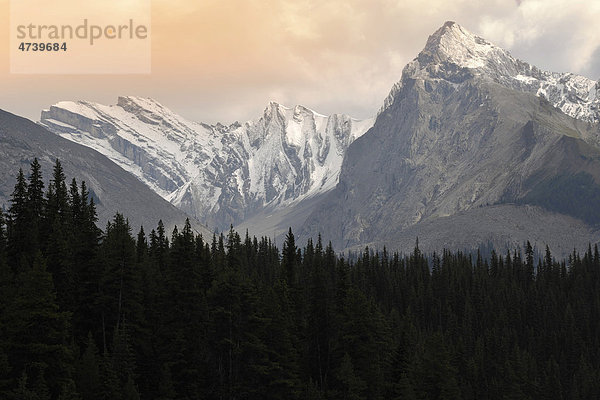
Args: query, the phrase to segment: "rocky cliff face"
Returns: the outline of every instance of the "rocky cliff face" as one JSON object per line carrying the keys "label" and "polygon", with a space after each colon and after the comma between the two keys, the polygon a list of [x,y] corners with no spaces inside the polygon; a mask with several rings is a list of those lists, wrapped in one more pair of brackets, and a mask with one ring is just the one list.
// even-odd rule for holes
{"label": "rocky cliff face", "polygon": [[[431,232],[431,222],[499,204],[530,204],[542,207],[546,212],[567,214],[589,223],[597,223],[599,214],[581,203],[594,201],[600,192],[600,151],[596,145],[598,138],[597,83],[569,74],[553,74],[541,71],[511,57],[507,52],[468,32],[454,23],[447,23],[430,37],[424,50],[404,69],[402,79],[393,89],[370,131],[351,145],[346,154],[337,188],[308,220],[303,229],[303,235],[309,236],[321,231],[325,237],[337,238],[336,247],[343,248],[368,243],[387,243],[391,245],[408,230],[418,236],[418,226],[428,226]],[[493,223],[479,212],[472,226],[444,226],[446,238],[454,240],[480,227],[480,223],[490,223],[489,235],[493,235]],[[568,190],[565,200],[556,201],[556,191]],[[587,183],[583,186],[565,183],[572,177]]]}
{"label": "rocky cliff face", "polygon": [[152,189],[184,211],[211,225],[223,229],[240,222],[266,207],[271,208],[286,207],[308,198],[331,190],[337,183],[343,157],[349,144],[371,127],[373,120],[359,121],[342,114],[324,116],[302,106],[288,108],[276,103],[270,103],[259,119],[242,124],[236,123],[229,126],[204,124],[188,121],[152,100],[133,97],[119,97],[117,105],[107,106],[86,102],[61,102],[42,112],[41,124],[64,138],[96,149],[135,175]]}

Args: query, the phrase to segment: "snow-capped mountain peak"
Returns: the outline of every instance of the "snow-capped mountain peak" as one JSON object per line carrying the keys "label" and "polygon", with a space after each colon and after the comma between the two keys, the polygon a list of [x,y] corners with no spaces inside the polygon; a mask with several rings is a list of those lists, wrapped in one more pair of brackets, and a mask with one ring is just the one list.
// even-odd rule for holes
{"label": "snow-capped mountain peak", "polygon": [[432,35],[430,36],[424,49],[420,55],[421,59],[425,61],[428,55],[432,59],[426,61],[438,63],[449,62],[467,68],[480,68],[485,66],[490,57],[503,55],[504,51],[488,42],[484,39],[472,34],[468,31],[453,21],[448,21]]}
{"label": "snow-capped mountain peak", "polygon": [[360,121],[341,114],[326,116],[300,105],[291,108],[270,101],[260,118],[241,124],[237,123],[227,126],[220,124],[210,125],[187,120],[150,98],[124,96],[118,98],[116,105],[104,105],[83,101],[66,101],[60,102],[43,111],[40,123],[60,136],[96,149],[132,173],[166,199],[190,214],[211,225],[225,228],[240,221],[252,213],[267,206],[275,208],[329,191],[337,183],[343,157],[349,144],[372,126],[373,120]]}
{"label": "snow-capped mountain peak", "polygon": [[508,88],[534,94],[545,99],[565,113],[575,118],[591,122],[600,122],[600,83],[574,73],[559,73],[545,71],[513,57],[509,52],[474,34],[452,21],[448,21],[429,38],[424,48],[414,60],[407,64],[403,71],[401,80],[393,87],[385,101],[380,113],[392,104],[396,95],[407,80],[442,80],[454,85],[459,85],[475,77],[492,80]]}

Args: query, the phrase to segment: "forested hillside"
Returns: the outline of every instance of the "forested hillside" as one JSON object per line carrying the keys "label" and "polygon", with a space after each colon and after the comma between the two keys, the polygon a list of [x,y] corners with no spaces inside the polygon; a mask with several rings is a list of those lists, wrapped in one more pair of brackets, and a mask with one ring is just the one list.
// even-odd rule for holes
{"label": "forested hillside", "polygon": [[583,256],[574,251],[568,260],[556,261],[549,251],[536,263],[530,244],[523,253],[493,254],[489,260],[457,252],[424,255],[416,245],[410,255],[366,250],[354,261],[345,260],[320,238],[298,245],[290,229],[281,250],[268,238],[253,238],[233,232],[209,238],[195,235],[189,224],[167,234],[160,220],[147,236],[143,228],[129,226],[127,217],[119,214],[105,227],[96,227],[95,207],[84,183],[68,182],[57,160],[48,188],[44,187],[41,168],[35,160],[27,174],[19,170],[9,209],[0,214],[0,399],[118,399],[582,399],[600,398],[600,257],[597,247],[589,247]]}

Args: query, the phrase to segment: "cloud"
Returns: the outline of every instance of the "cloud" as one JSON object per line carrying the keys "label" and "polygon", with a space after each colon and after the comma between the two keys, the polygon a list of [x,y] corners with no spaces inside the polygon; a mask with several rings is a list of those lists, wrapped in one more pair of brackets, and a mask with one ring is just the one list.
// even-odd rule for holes
{"label": "cloud", "polygon": [[[302,104],[324,113],[348,113],[357,117],[369,117],[377,111],[391,87],[400,77],[402,69],[424,46],[428,37],[447,20],[454,20],[469,30],[511,51],[513,55],[544,69],[582,73],[593,78],[600,77],[599,47],[600,39],[596,26],[600,16],[600,1],[528,0],[428,0],[320,0],[153,0],[152,20],[153,72],[151,76],[40,77],[29,76],[24,87],[21,80],[2,71],[0,82],[6,90],[0,94],[0,104],[23,104],[14,111],[26,110],[26,115],[38,118],[40,108],[49,106],[48,99],[89,99],[93,101],[114,102],[118,95],[127,94],[150,96],[192,119],[209,122],[255,119],[271,99],[289,105]],[[18,87],[21,91],[17,99],[6,94]]]}
{"label": "cloud", "polygon": [[600,35],[596,26],[600,18],[600,2],[596,1],[578,0],[566,2],[561,0],[523,0],[512,12],[501,17],[491,15],[483,17],[478,26],[481,35],[501,46],[509,49],[514,55],[539,67],[559,72],[568,71],[578,73],[592,73],[596,78],[600,73],[596,66],[597,50],[600,46]]}

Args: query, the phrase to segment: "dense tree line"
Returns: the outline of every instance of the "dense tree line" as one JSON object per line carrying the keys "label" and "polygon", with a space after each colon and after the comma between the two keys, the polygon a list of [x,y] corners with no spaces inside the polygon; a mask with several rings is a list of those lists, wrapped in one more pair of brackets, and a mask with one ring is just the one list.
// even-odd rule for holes
{"label": "dense tree line", "polygon": [[126,218],[118,213],[103,231],[98,228],[94,203],[84,183],[67,185],[61,165],[57,160],[47,189],[36,159],[27,177],[19,170],[9,209],[0,213],[0,398],[11,399],[325,399],[600,399],[600,257],[595,246],[581,255],[574,251],[568,260],[557,262],[548,250],[537,262],[529,243],[523,253],[492,254],[490,259],[449,251],[427,257],[416,247],[410,255],[366,250],[350,263],[319,238],[299,248],[290,229],[280,252],[269,238],[242,237],[234,230],[207,239],[194,233],[189,223],[167,235],[161,221],[147,236],[143,228],[134,236]]}

